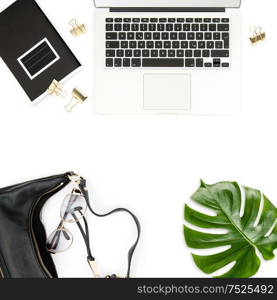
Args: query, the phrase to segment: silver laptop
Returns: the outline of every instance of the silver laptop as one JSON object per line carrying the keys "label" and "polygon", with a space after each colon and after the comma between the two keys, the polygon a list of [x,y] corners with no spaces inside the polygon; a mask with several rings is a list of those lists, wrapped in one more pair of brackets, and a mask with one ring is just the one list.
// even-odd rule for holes
{"label": "silver laptop", "polygon": [[94,33],[95,37],[94,54],[94,103],[96,111],[103,114],[174,114],[197,115],[227,115],[237,113],[240,109],[240,92],[241,76],[240,71],[241,47],[240,0],[95,0],[95,16]]}

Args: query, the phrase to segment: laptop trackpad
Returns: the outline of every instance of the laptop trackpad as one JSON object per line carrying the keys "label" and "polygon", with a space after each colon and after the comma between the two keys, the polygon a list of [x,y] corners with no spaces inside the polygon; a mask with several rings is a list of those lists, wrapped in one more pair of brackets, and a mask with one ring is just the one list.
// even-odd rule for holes
{"label": "laptop trackpad", "polygon": [[191,74],[144,74],[144,109],[155,110],[191,110]]}

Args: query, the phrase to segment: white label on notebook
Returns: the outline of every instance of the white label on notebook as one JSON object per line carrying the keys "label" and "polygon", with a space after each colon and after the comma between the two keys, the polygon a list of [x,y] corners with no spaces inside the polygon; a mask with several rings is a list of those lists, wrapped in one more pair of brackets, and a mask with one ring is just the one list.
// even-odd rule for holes
{"label": "white label on notebook", "polygon": [[46,37],[42,40],[33,47],[18,58],[18,62],[27,74],[32,81],[35,78],[43,72],[60,59],[60,57]]}

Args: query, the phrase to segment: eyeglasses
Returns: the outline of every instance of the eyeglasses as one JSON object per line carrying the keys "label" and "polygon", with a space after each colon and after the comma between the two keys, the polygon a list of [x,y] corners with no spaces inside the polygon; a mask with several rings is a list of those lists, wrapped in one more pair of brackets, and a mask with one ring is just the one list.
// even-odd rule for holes
{"label": "eyeglasses", "polygon": [[68,194],[65,198],[62,204],[60,212],[61,220],[56,230],[50,234],[46,244],[46,247],[48,251],[54,254],[66,251],[70,248],[73,242],[73,236],[69,230],[65,228],[65,223],[76,223],[80,226],[79,222],[83,219],[86,221],[84,217],[87,209],[87,203],[84,197],[78,189],[74,189],[71,194]]}

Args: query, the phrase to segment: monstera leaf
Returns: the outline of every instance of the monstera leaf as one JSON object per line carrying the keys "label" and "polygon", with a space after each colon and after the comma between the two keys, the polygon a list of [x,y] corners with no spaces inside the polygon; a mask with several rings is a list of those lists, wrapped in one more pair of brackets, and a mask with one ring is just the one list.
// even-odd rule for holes
{"label": "monstera leaf", "polygon": [[213,216],[201,213],[185,205],[185,220],[189,223],[201,228],[205,228],[214,229],[218,228],[227,230],[227,233],[221,234],[212,234],[194,230],[184,225],[184,234],[186,243],[190,248],[201,249],[205,249],[214,248],[222,246],[230,246],[227,250],[212,255],[202,256],[192,254],[195,263],[203,272],[210,274],[221,269],[230,263],[235,262],[232,268],[224,274],[217,277],[241,278],[250,277],[256,274],[260,266],[261,262],[257,254],[258,251],[265,260],[271,260],[275,257],[274,251],[277,247],[277,209],[260,191],[246,187],[242,187],[245,193],[245,203],[243,215],[241,212],[242,202],[242,193],[238,184],[234,182],[225,182],[209,185],[201,181],[201,187],[192,195],[192,200],[205,207],[213,210],[216,215]]}

